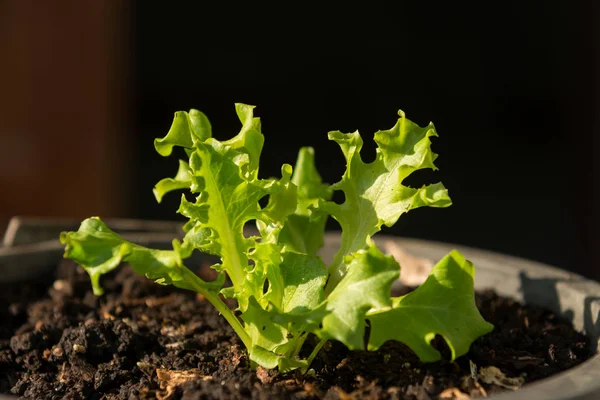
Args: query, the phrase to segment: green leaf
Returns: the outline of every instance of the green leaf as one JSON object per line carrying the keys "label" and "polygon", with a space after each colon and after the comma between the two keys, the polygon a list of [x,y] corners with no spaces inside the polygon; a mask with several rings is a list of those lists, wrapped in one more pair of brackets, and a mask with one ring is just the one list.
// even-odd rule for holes
{"label": "green leaf", "polygon": [[280,236],[280,241],[285,244],[287,249],[300,253],[315,255],[323,245],[325,227],[328,214],[320,210],[313,209],[319,201],[330,201],[333,193],[329,185],[323,183],[315,165],[314,150],[308,146],[300,149],[294,170],[292,181],[297,187],[297,202],[295,212],[288,217]]}
{"label": "green leaf", "polygon": [[155,139],[154,144],[158,153],[163,156],[169,156],[172,152],[174,146],[183,147],[189,149],[193,147],[196,141],[204,141],[212,136],[212,132],[210,123],[205,115],[200,111],[192,109],[189,113],[182,111],[175,113],[174,119],[171,128],[165,137],[161,139]]}
{"label": "green leaf", "polygon": [[249,356],[250,360],[263,367],[263,368],[272,369],[278,366],[280,360],[283,356],[255,345],[249,351]]}
{"label": "green leaf", "polygon": [[349,271],[327,298],[325,304],[326,314],[322,321],[322,328],[317,331],[319,336],[336,339],[352,349],[364,349],[365,315],[371,309],[385,309],[391,307],[390,293],[392,284],[399,276],[399,266],[393,257],[385,255],[369,239],[367,249],[360,250],[345,259]]}
{"label": "green leaf", "polygon": [[109,228],[97,216],[83,221],[77,232],[63,232],[60,237],[61,243],[66,245],[64,257],[73,260],[82,266],[90,276],[95,295],[104,294],[99,281],[101,276],[115,269],[123,262],[128,262],[136,272],[165,285],[170,284],[185,289],[198,291],[198,288],[214,291],[218,291],[223,283],[223,275],[215,282],[204,282],[183,265],[182,259],[191,255],[181,250],[178,242],[174,240],[174,250],[156,250],[146,248],[123,239]]}
{"label": "green leaf", "polygon": [[318,257],[305,254],[290,252],[285,252],[280,268],[283,284],[283,296],[280,307],[282,311],[286,313],[297,314],[313,310],[324,300],[323,288],[326,282],[327,276],[326,267],[322,260]]}
{"label": "green leaf", "polygon": [[[237,300],[241,310],[245,311],[249,298],[253,297],[263,305],[268,301],[263,292],[265,279],[269,279],[276,289],[278,281],[278,265],[281,258],[278,237],[286,218],[296,207],[296,186],[291,182],[292,168],[288,165],[283,165],[281,179],[258,179],[259,160],[264,141],[259,118],[253,116],[253,106],[236,103],[236,111],[242,124],[240,132],[230,140],[220,141],[207,134],[199,134],[199,125],[209,127],[201,132],[209,132],[210,124],[195,124],[194,119],[183,114],[177,116],[167,136],[155,143],[160,154],[169,154],[173,146],[184,146],[189,157],[189,165],[179,165],[184,172],[173,179],[159,182],[158,194],[162,195],[168,189],[187,187],[197,196],[195,201],[188,201],[183,195],[178,212],[191,220],[185,226],[186,233],[182,247],[187,250],[195,249],[221,257],[221,263],[218,268],[226,271],[233,283],[233,295]],[[245,238],[243,232],[244,225],[251,220],[257,220],[262,236],[260,244],[253,238]],[[266,196],[270,196],[269,203],[265,209],[260,209],[259,200]],[[271,297],[282,296],[282,289],[270,293]]]}
{"label": "green leaf", "polygon": [[[245,323],[245,328],[252,340],[253,346],[257,347],[261,350],[266,350],[276,353],[277,349],[288,342],[287,333],[284,325],[274,322],[270,314],[264,310],[254,297],[250,297],[248,303],[247,309],[241,316]],[[260,357],[264,357],[263,353]],[[251,360],[253,358],[251,353]]]}
{"label": "green leaf", "polygon": [[185,189],[189,189],[192,183],[191,171],[188,163],[182,160],[179,160],[179,166],[177,174],[174,178],[167,178],[163,179],[156,184],[153,192],[158,203],[160,203],[165,194],[172,191],[176,190]]}
{"label": "green leaf", "polygon": [[393,299],[393,308],[388,310],[376,310],[367,314],[371,324],[371,330],[368,349],[375,350],[388,340],[396,340],[405,344],[413,350],[423,362],[431,362],[441,359],[439,352],[429,345],[436,334],[442,335],[450,348],[453,359],[467,353],[472,342],[479,337],[493,330],[493,326],[484,320],[476,307],[473,288],[474,274],[473,264],[467,260],[457,251],[452,251],[435,266],[427,280],[419,288],[405,296]]}
{"label": "green leaf", "polygon": [[274,182],[270,189],[270,194],[267,206],[261,212],[261,217],[257,222],[262,238],[268,240],[272,239],[278,241],[280,233],[289,215],[293,213],[296,209],[298,199],[297,194],[297,186],[291,181],[292,171],[292,167],[288,164],[284,164],[281,169],[282,178],[278,181]]}
{"label": "green leaf", "polygon": [[[203,247],[213,253],[221,256],[223,266],[232,280],[235,288],[243,289],[246,273],[250,270],[247,254],[252,243],[243,236],[243,227],[247,221],[261,217],[258,201],[269,193],[269,186],[273,186],[275,182],[256,179],[258,170],[250,167],[252,158],[258,158],[263,141],[261,132],[245,130],[228,143],[235,143],[234,147],[210,138],[203,142],[196,143],[194,152],[190,155],[190,166],[192,173],[191,191],[198,194],[195,203],[188,202],[183,196],[179,212],[183,215],[202,224],[187,232],[183,245],[203,243]],[[198,238],[199,228],[202,239]],[[258,159],[254,162],[257,166]]]}
{"label": "green leaf", "polygon": [[[250,351],[250,359],[266,368],[270,365],[279,365],[285,371],[306,366],[301,361],[294,358],[306,338],[306,332],[310,326],[315,325],[314,321],[304,318],[307,312],[312,312],[323,300],[323,289],[326,279],[326,268],[322,261],[317,257],[302,254],[285,252],[282,260],[267,264],[269,270],[276,270],[279,279],[274,280],[270,272],[267,272],[270,284],[269,289],[265,297],[269,302],[265,304],[260,304],[255,297],[250,297],[246,310],[241,316],[245,323],[245,328],[252,340],[254,346]],[[275,297],[272,293],[279,293]]]}
{"label": "green leaf", "polygon": [[347,162],[347,168],[341,180],[331,187],[335,190],[343,190],[346,201],[340,205],[333,202],[321,202],[318,208],[331,214],[339,223],[342,229],[341,246],[329,268],[330,277],[326,292],[330,293],[346,273],[347,268],[343,261],[345,256],[365,247],[368,238],[380,230],[382,225],[392,226],[402,214],[412,209],[424,206],[446,207],[452,204],[447,191],[441,183],[415,188],[404,186],[403,182],[412,172],[426,168],[436,169],[434,162],[436,156],[430,149],[430,136],[438,136],[432,123],[423,128],[406,119],[403,112],[399,111],[400,118],[392,129],[379,131],[374,135],[377,145],[375,161],[367,164],[363,162],[360,155],[363,142],[358,132],[346,134],[339,132],[329,132],[329,138],[340,145]]}

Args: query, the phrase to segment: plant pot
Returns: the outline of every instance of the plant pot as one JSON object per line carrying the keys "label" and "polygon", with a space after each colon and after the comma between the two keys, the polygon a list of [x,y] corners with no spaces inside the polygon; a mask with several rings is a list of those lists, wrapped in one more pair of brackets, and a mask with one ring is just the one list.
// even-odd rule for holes
{"label": "plant pot", "polygon": [[[563,317],[570,319],[576,329],[585,332],[591,339],[595,353],[598,349],[600,333],[600,284],[570,273],[542,264],[522,259],[467,247],[428,241],[377,235],[374,240],[382,250],[393,253],[399,248],[412,256],[436,261],[453,249],[457,249],[476,265],[475,287],[480,290],[492,287],[498,294],[520,301],[545,307]],[[57,239],[59,231],[77,229],[78,221],[13,218],[4,239],[4,247],[0,248],[0,282],[20,282],[54,268],[62,256],[63,248]],[[589,360],[574,368],[526,386],[517,391],[493,396],[498,399],[591,399],[600,398],[600,355],[596,354]],[[106,220],[107,224],[129,239],[144,245],[160,248],[169,248],[172,238],[180,235],[180,224],[176,222],[121,220]],[[322,253],[324,259],[330,259],[338,246],[340,238],[337,233],[328,233]],[[14,397],[0,395],[0,399],[10,399]]]}

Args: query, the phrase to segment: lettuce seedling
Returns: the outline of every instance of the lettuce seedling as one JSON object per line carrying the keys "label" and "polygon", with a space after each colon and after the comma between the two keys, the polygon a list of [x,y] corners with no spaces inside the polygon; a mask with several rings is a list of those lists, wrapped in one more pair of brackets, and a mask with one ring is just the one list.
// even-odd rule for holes
{"label": "lettuce seedling", "polygon": [[[452,204],[445,187],[440,183],[414,188],[403,185],[405,178],[419,169],[436,169],[430,139],[437,135],[433,124],[421,127],[407,119],[401,110],[395,127],[375,133],[376,159],[366,164],[360,154],[363,142],[359,133],[330,132],[328,137],[339,145],[346,159],[346,170],[340,181],[332,185],[324,184],[315,166],[313,148],[305,147],[300,150],[294,170],[289,164],[282,165],[280,178],[263,179],[259,177],[259,161],[264,141],[259,118],[253,116],[253,105],[235,104],[242,130],[232,139],[221,141],[214,138],[209,120],[201,111],[178,112],[167,135],[153,142],[159,155],[170,156],[175,146],[183,148],[189,160],[180,160],[177,174],[155,184],[154,195],[159,203],[167,192],[184,189],[196,196],[192,203],[183,194],[178,212],[187,218],[183,240],[172,240],[172,250],[149,249],[123,239],[96,217],[84,220],[77,232],[62,232],[60,241],[66,245],[64,256],[78,263],[89,273],[95,295],[101,295],[100,277],[126,261],[136,272],[165,285],[171,285],[201,293],[224,316],[247,348],[252,365],[288,371],[299,368],[305,371],[326,340],[338,340],[349,348],[375,350],[388,340],[397,340],[407,345],[425,362],[439,360],[441,356],[430,344],[435,335],[442,335],[450,349],[452,359],[466,353],[473,341],[494,328],[482,318],[475,305],[473,288],[474,266],[455,250],[439,261],[424,284],[405,296],[391,298],[391,284],[399,277],[400,267],[394,258],[381,252],[371,238],[383,225],[391,227],[403,213],[422,206],[446,207]],[[195,250],[219,257],[220,262],[212,266],[219,278],[211,282],[204,281],[185,266],[184,262]],[[341,244],[331,263],[326,265],[317,252],[323,246],[326,221],[330,215],[341,225]],[[299,358],[300,350],[311,332],[321,339],[306,359]],[[253,220],[258,234],[245,237],[244,226]],[[333,191],[343,191],[346,200],[340,205],[332,201]],[[237,311],[228,308],[223,297],[237,300]],[[371,327],[366,338],[367,322]],[[231,284],[225,285],[227,275]]]}

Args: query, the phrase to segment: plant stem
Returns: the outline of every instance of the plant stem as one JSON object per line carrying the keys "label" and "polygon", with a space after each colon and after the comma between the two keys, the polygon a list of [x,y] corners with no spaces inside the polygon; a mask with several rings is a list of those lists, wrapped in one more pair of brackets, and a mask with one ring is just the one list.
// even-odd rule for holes
{"label": "plant stem", "polygon": [[327,338],[322,338],[319,342],[315,347],[307,359],[307,361],[306,370],[301,372],[306,373],[315,357],[316,357],[321,349],[325,344],[328,340]]}
{"label": "plant stem", "polygon": [[289,358],[293,358],[297,357],[304,343],[308,337],[308,333],[306,333],[297,338],[296,343],[295,342],[293,349],[291,349]]}
{"label": "plant stem", "polygon": [[203,295],[223,316],[231,326],[249,351],[252,347],[252,340],[243,327],[240,321],[233,312],[221,299],[219,295],[204,288],[199,281],[201,279],[195,274],[186,268],[185,270],[194,288],[194,290]]}

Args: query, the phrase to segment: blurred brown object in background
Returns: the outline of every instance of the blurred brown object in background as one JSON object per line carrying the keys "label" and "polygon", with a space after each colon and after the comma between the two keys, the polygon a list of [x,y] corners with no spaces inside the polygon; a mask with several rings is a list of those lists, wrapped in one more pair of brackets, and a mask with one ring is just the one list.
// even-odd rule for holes
{"label": "blurred brown object in background", "polygon": [[129,62],[126,58],[128,43],[128,11],[120,0],[43,2],[8,0],[0,4],[0,47],[3,53],[0,68],[0,220],[1,230],[12,215],[60,216],[83,217],[91,215],[118,216],[126,214],[126,203],[120,194],[129,177],[123,170],[123,156],[128,145],[127,100],[127,74]]}

